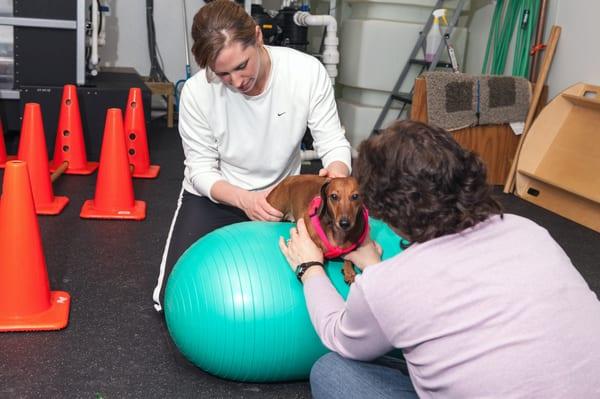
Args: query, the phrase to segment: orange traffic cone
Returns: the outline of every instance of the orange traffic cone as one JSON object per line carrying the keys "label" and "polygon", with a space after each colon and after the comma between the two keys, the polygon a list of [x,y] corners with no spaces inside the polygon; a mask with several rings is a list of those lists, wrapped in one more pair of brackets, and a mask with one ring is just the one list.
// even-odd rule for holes
{"label": "orange traffic cone", "polygon": [[16,331],[57,330],[65,327],[68,322],[70,302],[70,295],[63,291],[50,291],[45,259],[26,163],[22,161],[8,161],[4,177],[2,198],[0,205],[0,331]]}
{"label": "orange traffic cone", "polygon": [[140,220],[145,218],[146,206],[145,201],[138,201],[134,200],[133,186],[128,159],[123,128],[122,111],[116,107],[107,110],[106,120],[100,158],[100,164],[97,179],[95,195],[95,199],[85,201],[80,214],[81,218],[110,219],[131,219]]}
{"label": "orange traffic cone", "polygon": [[49,170],[47,150],[40,105],[36,103],[27,103],[25,106],[18,151],[18,159],[27,162],[35,204],[37,214],[52,215],[60,214],[69,201],[68,197],[61,196],[54,196],[52,186]]}
{"label": "orange traffic cone", "polygon": [[4,137],[4,132],[2,124],[0,120],[0,168],[4,168],[7,161],[12,160],[16,158],[16,156],[8,156],[6,151],[6,147]]}
{"label": "orange traffic cone", "polygon": [[125,130],[128,152],[129,163],[134,166],[133,177],[140,178],[156,178],[159,172],[160,166],[156,165],[150,165],[149,153],[147,139],[141,89],[139,88],[130,88],[125,117]]}
{"label": "orange traffic cone", "polygon": [[60,167],[64,162],[68,162],[68,166],[64,173],[68,174],[83,175],[88,175],[94,172],[98,166],[98,162],[88,162],[87,160],[81,119],[76,86],[72,85],[64,85],[55,143],[54,158],[50,165],[50,170],[54,171]]}

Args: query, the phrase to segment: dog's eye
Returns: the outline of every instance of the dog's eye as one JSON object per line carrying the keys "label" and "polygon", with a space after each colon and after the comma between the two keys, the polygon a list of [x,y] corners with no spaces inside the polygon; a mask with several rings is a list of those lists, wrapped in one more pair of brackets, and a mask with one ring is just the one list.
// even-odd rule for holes
{"label": "dog's eye", "polygon": [[335,201],[337,201],[339,198],[337,194],[335,193],[334,193],[330,195],[330,198]]}
{"label": "dog's eye", "polygon": [[359,197],[359,194],[355,193],[353,195],[352,193],[351,199],[355,201],[359,199],[360,195]]}

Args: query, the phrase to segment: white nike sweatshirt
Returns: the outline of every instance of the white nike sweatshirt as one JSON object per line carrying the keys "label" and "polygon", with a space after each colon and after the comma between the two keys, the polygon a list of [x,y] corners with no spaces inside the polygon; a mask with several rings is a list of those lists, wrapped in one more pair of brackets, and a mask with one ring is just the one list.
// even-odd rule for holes
{"label": "white nike sweatshirt", "polygon": [[223,180],[247,190],[262,190],[277,183],[286,176],[300,174],[300,144],[308,125],[314,140],[313,146],[325,166],[336,160],[351,166],[351,148],[339,120],[331,82],[323,65],[314,57],[289,48],[266,46],[272,62],[270,76],[265,90],[259,96],[247,96],[226,87],[218,78],[212,82],[207,81],[206,70],[201,70],[187,81],[182,91],[179,108],[179,127],[185,158],[184,189],[190,193],[211,198],[210,189],[215,182]]}

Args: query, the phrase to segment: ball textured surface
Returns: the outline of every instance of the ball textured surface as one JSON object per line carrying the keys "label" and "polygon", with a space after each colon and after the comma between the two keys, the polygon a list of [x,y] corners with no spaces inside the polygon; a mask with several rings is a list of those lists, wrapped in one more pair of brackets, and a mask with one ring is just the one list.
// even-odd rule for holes
{"label": "ball textured surface", "polygon": [[[221,228],[200,239],[183,254],[172,271],[166,287],[164,312],[168,328],[173,340],[183,355],[200,368],[214,375],[227,379],[250,382],[270,382],[306,379],[314,362],[327,351],[314,331],[306,307],[302,287],[278,247],[279,236],[288,237],[291,223],[245,222]],[[382,221],[371,219],[371,237],[382,245],[385,259],[400,252],[399,239]],[[337,290],[345,298],[350,288],[343,281],[341,260],[333,260],[326,263],[326,270]]]}

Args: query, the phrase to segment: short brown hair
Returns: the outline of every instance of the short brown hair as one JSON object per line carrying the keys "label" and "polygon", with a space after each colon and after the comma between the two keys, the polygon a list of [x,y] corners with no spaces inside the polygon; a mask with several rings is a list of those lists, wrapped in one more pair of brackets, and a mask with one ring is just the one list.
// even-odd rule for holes
{"label": "short brown hair", "polygon": [[231,42],[235,41],[239,41],[245,46],[256,44],[256,24],[252,18],[246,13],[245,9],[235,2],[230,0],[215,0],[203,6],[195,15],[191,31],[193,41],[192,52],[198,65],[202,68],[213,67],[215,61],[220,51]]}
{"label": "short brown hair", "polygon": [[501,205],[491,197],[491,188],[486,182],[486,167],[476,154],[461,147],[446,130],[413,121],[398,121],[380,133],[364,141],[360,146],[355,172],[366,204],[373,215],[396,229],[410,242],[424,242],[444,235],[456,233],[473,226],[494,214],[502,214]]}

